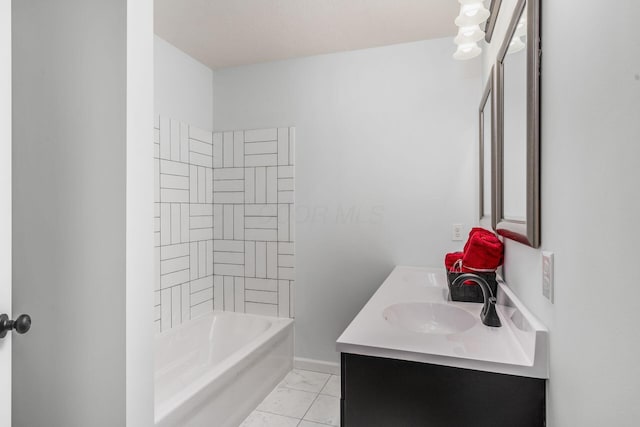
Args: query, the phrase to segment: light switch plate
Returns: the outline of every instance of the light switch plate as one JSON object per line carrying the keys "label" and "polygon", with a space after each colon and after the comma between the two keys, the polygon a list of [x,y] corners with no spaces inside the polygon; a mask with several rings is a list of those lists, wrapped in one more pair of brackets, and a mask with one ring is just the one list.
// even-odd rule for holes
{"label": "light switch plate", "polygon": [[542,251],[542,291],[543,295],[553,303],[554,299],[554,256],[552,252]]}
{"label": "light switch plate", "polygon": [[463,230],[463,225],[461,224],[453,224],[452,227],[452,241],[462,241],[463,239],[463,233],[462,228]]}

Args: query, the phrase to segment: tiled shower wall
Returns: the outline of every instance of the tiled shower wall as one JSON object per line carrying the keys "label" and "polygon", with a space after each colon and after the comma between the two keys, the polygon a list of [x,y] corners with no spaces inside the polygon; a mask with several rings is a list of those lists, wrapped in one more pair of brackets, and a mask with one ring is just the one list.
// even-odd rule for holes
{"label": "tiled shower wall", "polygon": [[166,118],[156,118],[154,142],[155,180],[155,251],[156,267],[154,319],[157,331],[163,331],[214,309],[287,317],[293,317],[294,259],[294,168],[293,164],[295,144],[294,128],[286,128],[214,133]]}

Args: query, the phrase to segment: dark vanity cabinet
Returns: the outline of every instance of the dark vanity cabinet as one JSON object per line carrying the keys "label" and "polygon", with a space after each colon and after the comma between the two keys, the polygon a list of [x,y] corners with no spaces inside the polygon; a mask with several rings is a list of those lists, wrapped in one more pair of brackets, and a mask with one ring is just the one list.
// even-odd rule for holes
{"label": "dark vanity cabinet", "polygon": [[341,427],[541,427],[545,425],[545,380],[518,376],[384,358],[341,353],[342,388],[341,401]]}

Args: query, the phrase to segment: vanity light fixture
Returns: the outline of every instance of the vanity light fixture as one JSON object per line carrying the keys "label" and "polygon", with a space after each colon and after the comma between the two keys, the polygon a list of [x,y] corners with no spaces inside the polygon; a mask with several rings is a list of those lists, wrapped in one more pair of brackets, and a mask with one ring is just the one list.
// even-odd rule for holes
{"label": "vanity light fixture", "polygon": [[453,55],[454,59],[463,60],[470,59],[480,55],[481,50],[477,43],[485,37],[485,33],[479,26],[485,22],[490,15],[489,11],[484,5],[483,0],[458,0],[461,5],[460,14],[455,20],[455,24],[460,27],[457,35],[454,41],[458,47],[456,51]]}

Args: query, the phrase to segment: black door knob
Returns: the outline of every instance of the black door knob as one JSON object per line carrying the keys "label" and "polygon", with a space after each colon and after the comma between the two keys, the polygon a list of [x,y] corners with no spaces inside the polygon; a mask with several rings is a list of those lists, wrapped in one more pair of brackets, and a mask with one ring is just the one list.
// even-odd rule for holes
{"label": "black door knob", "polygon": [[20,315],[15,321],[10,319],[5,313],[0,316],[0,338],[4,338],[6,336],[7,332],[13,329],[19,334],[23,334],[29,331],[31,324],[31,319],[29,315],[25,314]]}

